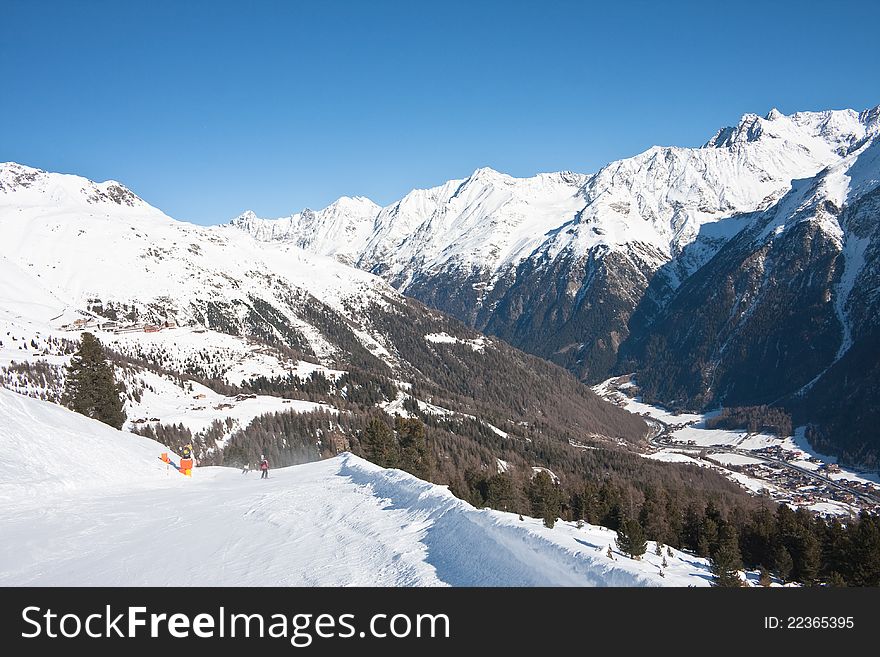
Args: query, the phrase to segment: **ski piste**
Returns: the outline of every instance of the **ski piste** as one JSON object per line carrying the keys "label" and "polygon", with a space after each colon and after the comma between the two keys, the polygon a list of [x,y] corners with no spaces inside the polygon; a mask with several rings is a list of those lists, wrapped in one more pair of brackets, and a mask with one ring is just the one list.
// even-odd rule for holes
{"label": "ski piste", "polygon": [[[163,452],[179,467],[180,450],[83,416],[51,402],[25,397],[0,387],[0,586],[180,586],[180,572],[199,585],[248,586],[259,580],[283,586],[402,585],[523,586],[528,585],[709,586],[711,577],[707,560],[674,550],[660,578],[661,557],[654,555],[653,543],[641,561],[618,556],[612,529],[561,521],[549,530],[540,518],[475,508],[446,489],[401,471],[381,468],[350,453],[301,465],[272,468],[272,484],[259,485],[242,476],[238,468],[199,465],[197,477],[179,478],[170,474],[171,465],[157,458]],[[175,555],[175,568],[168,568],[168,554]],[[610,543],[615,561],[605,556]],[[107,455],[112,454],[114,467],[107,467]]]}

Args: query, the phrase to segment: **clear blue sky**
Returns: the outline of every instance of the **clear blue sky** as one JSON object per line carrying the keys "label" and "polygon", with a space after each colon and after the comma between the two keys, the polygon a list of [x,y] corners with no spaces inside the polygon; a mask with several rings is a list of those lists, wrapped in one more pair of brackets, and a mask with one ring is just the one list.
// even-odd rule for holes
{"label": "clear blue sky", "polygon": [[442,1],[180,2],[2,0],[0,27],[0,158],[51,170],[75,173],[99,180],[117,179],[176,219],[217,224],[251,207],[261,216],[282,216],[306,207],[320,208],[342,195],[366,195],[385,205],[415,187],[432,186],[487,165],[517,176],[562,169],[591,172],[613,159],[630,156],[655,144],[698,145],[744,113],[851,107],[859,110],[880,103],[880,2],[684,2]]}

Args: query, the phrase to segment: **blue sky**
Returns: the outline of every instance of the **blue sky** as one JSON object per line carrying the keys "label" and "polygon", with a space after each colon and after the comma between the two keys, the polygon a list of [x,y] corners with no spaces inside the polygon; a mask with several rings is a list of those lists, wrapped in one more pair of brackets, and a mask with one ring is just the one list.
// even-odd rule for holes
{"label": "blue sky", "polygon": [[591,173],[609,161],[635,154],[655,144],[700,145],[721,126],[735,123],[743,113],[874,106],[880,102],[879,2],[661,2],[447,1],[180,2],[4,0],[0,32],[0,159],[104,180],[117,179],[176,219],[218,224],[249,208],[264,216],[282,216],[306,207],[320,208],[342,195],[366,195],[385,205],[415,187],[433,186],[486,165],[517,176],[564,169]]}

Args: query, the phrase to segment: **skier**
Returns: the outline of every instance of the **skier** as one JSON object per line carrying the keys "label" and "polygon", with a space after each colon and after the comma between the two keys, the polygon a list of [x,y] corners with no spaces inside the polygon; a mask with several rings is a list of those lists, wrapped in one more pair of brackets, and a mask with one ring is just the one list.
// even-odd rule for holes
{"label": "skier", "polygon": [[188,459],[192,457],[192,446],[191,444],[187,444],[183,447],[181,456],[185,459]]}
{"label": "skier", "polygon": [[269,466],[268,461],[265,456],[266,455],[261,455],[260,469],[262,470],[261,479],[265,479],[268,478],[268,474]]}

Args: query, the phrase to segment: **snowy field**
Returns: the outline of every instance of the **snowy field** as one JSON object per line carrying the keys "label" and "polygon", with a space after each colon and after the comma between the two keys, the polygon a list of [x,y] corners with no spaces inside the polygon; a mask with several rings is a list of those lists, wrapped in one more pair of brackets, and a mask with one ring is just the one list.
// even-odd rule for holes
{"label": "snowy field", "polygon": [[725,465],[758,465],[762,463],[761,460],[739,454],[719,453],[711,454],[711,459],[716,462]]}
{"label": "snowy field", "polygon": [[482,351],[486,345],[486,338],[482,337],[470,340],[453,337],[445,333],[433,333],[425,335],[426,341],[437,344],[464,344],[469,346],[475,351]]}
{"label": "snowy field", "polygon": [[249,395],[242,399],[221,395],[207,387],[190,381],[186,390],[167,379],[150,371],[141,371],[135,377],[146,385],[138,401],[129,401],[125,407],[128,418],[124,428],[128,430],[148,424],[181,424],[195,434],[208,428],[217,420],[225,423],[225,441],[237,430],[246,428],[254,418],[264,414],[290,411],[300,413],[325,410],[336,414],[338,410],[328,405],[301,400],[294,400],[264,395]]}
{"label": "snowy field", "polygon": [[[560,522],[551,531],[535,519],[471,507],[445,489],[396,470],[384,470],[350,454],[315,463],[272,471],[269,481],[228,468],[197,468],[191,480],[168,468],[157,456],[168,449],[150,440],[113,429],[57,406],[0,390],[0,585],[56,585],[161,586],[196,585],[337,586],[360,585],[397,586],[708,586],[710,578],[706,561],[674,550],[661,578],[661,558],[653,553],[653,542],[641,562],[622,557],[614,546],[615,533],[602,527]],[[606,556],[610,545],[615,558]]]}

